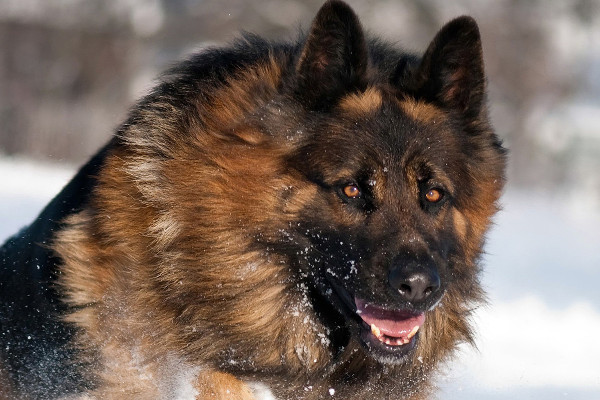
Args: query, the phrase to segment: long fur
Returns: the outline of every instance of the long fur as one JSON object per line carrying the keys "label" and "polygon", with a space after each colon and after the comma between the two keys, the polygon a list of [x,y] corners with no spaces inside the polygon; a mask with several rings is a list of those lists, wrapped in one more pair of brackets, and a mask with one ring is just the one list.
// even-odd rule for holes
{"label": "long fur", "polygon": [[[85,168],[83,192],[64,191],[57,199],[76,199],[76,208],[49,207],[42,217],[62,221],[44,234],[53,258],[43,264],[54,299],[61,299],[48,319],[71,332],[56,348],[65,355],[54,363],[74,373],[64,375],[63,392],[99,398],[175,398],[183,380],[197,398],[253,399],[257,382],[269,388],[278,399],[322,399],[333,389],[339,398],[421,398],[429,394],[429,376],[460,342],[473,342],[468,315],[484,298],[478,279],[479,254],[503,184],[504,152],[488,121],[480,39],[475,22],[467,16],[453,21],[441,30],[421,59],[377,40],[364,38],[359,21],[346,4],[331,0],[322,7],[308,35],[293,43],[273,43],[248,34],[227,47],[204,50],[165,74],[161,83],[135,106],[109,145]],[[369,354],[329,291],[320,289],[331,275],[344,276],[350,293],[372,293],[373,301],[390,306],[396,299],[388,293],[385,269],[394,254],[417,252],[428,251],[437,262],[444,292],[437,307],[427,311],[416,349],[401,361],[387,362]],[[41,374],[9,362],[16,356],[4,349],[0,355],[15,390],[24,398],[42,397],[28,378]],[[422,204],[421,186],[433,179],[452,197],[438,210]],[[359,204],[341,201],[337,185],[352,176],[370,194]],[[21,235],[11,239],[20,251],[30,251]],[[11,320],[3,316],[1,328],[6,337]],[[31,269],[31,260],[13,268]],[[11,309],[24,306],[11,298]]]}

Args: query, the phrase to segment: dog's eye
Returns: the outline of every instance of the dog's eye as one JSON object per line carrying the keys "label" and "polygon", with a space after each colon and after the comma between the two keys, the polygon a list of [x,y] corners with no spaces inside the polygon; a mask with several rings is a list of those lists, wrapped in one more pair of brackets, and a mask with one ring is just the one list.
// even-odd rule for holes
{"label": "dog's eye", "polygon": [[353,184],[348,184],[343,187],[342,191],[345,196],[352,199],[359,198],[361,194],[361,190],[360,189],[357,185]]}
{"label": "dog's eye", "polygon": [[436,203],[440,201],[443,197],[443,193],[441,190],[437,189],[434,188],[425,193],[425,198],[428,202],[432,203]]}

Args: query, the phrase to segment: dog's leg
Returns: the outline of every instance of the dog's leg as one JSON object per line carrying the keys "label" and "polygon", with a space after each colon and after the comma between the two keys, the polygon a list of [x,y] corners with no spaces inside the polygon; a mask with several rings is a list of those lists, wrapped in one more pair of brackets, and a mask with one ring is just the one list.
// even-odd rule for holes
{"label": "dog's leg", "polygon": [[206,371],[199,374],[196,384],[196,388],[198,392],[196,399],[199,400],[211,399],[220,400],[230,399],[243,400],[256,400],[250,388],[243,382],[230,374],[216,371]]}

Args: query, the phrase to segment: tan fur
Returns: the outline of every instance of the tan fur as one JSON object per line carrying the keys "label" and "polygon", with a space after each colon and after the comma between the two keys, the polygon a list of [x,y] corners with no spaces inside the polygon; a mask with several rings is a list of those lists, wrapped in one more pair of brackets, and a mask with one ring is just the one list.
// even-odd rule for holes
{"label": "tan fur", "polygon": [[[0,400],[11,400],[16,397],[13,390],[10,378],[7,373],[4,369],[0,368]],[[1,358],[0,360],[0,365],[3,365]]]}
{"label": "tan fur", "polygon": [[[129,154],[116,152],[109,157],[94,198],[97,215],[85,210],[66,221],[68,226],[56,238],[54,248],[65,262],[60,283],[68,295],[67,302],[78,309],[67,318],[81,327],[80,346],[89,350],[92,361],[104,366],[97,372],[103,383],[97,394],[102,398],[114,398],[122,385],[129,388],[123,399],[132,394],[151,399],[158,389],[155,382],[159,363],[171,352],[181,353],[187,361],[219,360],[231,355],[217,354],[214,349],[226,348],[232,343],[247,342],[253,349],[252,361],[269,368],[278,368],[283,356],[287,364],[298,371],[319,368],[327,359],[329,352],[317,322],[306,321],[308,302],[289,277],[290,271],[276,259],[267,260],[260,252],[246,250],[258,231],[272,232],[279,219],[273,212],[295,212],[294,197],[282,211],[274,203],[292,185],[297,192],[302,186],[280,175],[277,153],[283,150],[268,144],[257,143],[255,147],[223,141],[221,135],[236,135],[229,127],[219,125],[223,116],[219,113],[218,122],[208,121],[215,135],[197,136],[211,151],[210,155],[179,154],[174,160],[140,162]],[[231,94],[244,92],[259,76],[250,74],[224,89],[222,96],[231,100],[214,100],[220,112],[232,112],[227,118],[246,113],[251,105],[248,100]],[[218,320],[224,306],[236,311],[234,320]],[[221,325],[236,338],[219,335]],[[139,371],[144,371],[147,381],[135,381]],[[247,292],[246,288],[258,286],[264,290]],[[196,214],[196,204],[202,204],[202,214]],[[300,352],[296,346],[298,342],[307,344]],[[211,157],[205,162],[196,162],[203,157]],[[228,276],[224,271],[239,271]]]}
{"label": "tan fur", "polygon": [[220,399],[253,400],[256,400],[250,389],[247,385],[230,374],[212,371],[201,373],[196,383],[199,393],[196,398],[197,400]]}
{"label": "tan fur", "polygon": [[368,114],[380,108],[383,100],[382,99],[380,91],[374,87],[370,87],[360,94],[356,93],[348,95],[340,100],[339,107],[344,111],[354,115]]}
{"label": "tan fur", "polygon": [[464,216],[460,211],[455,209],[452,216],[456,234],[457,234],[463,241],[467,234],[468,225],[468,222]]}
{"label": "tan fur", "polygon": [[431,104],[422,101],[418,101],[409,97],[397,101],[401,109],[410,117],[419,122],[424,123],[435,123],[437,118],[438,121],[444,118],[442,112],[438,108]]}

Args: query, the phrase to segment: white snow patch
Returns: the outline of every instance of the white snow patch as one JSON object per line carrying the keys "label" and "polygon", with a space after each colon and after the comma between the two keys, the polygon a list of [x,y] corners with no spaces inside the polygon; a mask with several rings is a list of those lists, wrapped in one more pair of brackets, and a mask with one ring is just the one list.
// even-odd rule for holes
{"label": "white snow patch", "polygon": [[593,387],[600,389],[600,347],[597,342],[600,335],[600,314],[589,303],[579,302],[562,309],[552,309],[537,297],[527,296],[508,303],[499,303],[480,315],[481,321],[479,325],[481,331],[480,350],[485,356],[479,369],[475,372],[482,382],[491,387],[522,386],[539,386],[543,385]]}
{"label": "white snow patch", "polygon": [[68,181],[75,174],[75,168],[68,166],[58,164],[35,162],[26,159],[18,158],[4,158],[0,157],[0,174],[2,182],[1,193],[4,196],[13,195],[50,199],[55,196],[58,192]]}
{"label": "white snow patch", "polygon": [[176,389],[174,395],[172,396],[172,400],[195,400],[199,394],[194,384],[199,368],[191,368],[187,367],[180,370],[176,377]]}
{"label": "white snow patch", "polygon": [[162,399],[173,400],[195,400],[199,393],[195,386],[199,372],[202,371],[200,367],[191,365],[176,355],[172,354],[166,357],[162,362],[158,376],[158,384]]}
{"label": "white snow patch", "polygon": [[536,296],[527,296],[508,303],[499,303],[485,309],[479,310],[475,319],[478,329],[478,351],[465,347],[462,355],[450,368],[449,376],[461,379],[467,378],[470,386],[476,383],[494,390],[512,387],[536,387],[545,386],[591,388],[600,390],[600,347],[596,344],[600,333],[600,313],[588,303],[575,303],[563,309],[552,309]]}
{"label": "white snow patch", "polygon": [[260,382],[248,382],[247,385],[249,386],[257,400],[277,400],[273,394],[268,386]]}
{"label": "white snow patch", "polygon": [[69,166],[47,163],[41,163],[19,158],[8,158],[0,157],[0,205],[0,245],[6,239],[17,232],[21,228],[31,223],[47,203],[56,195],[75,173],[75,169]]}

